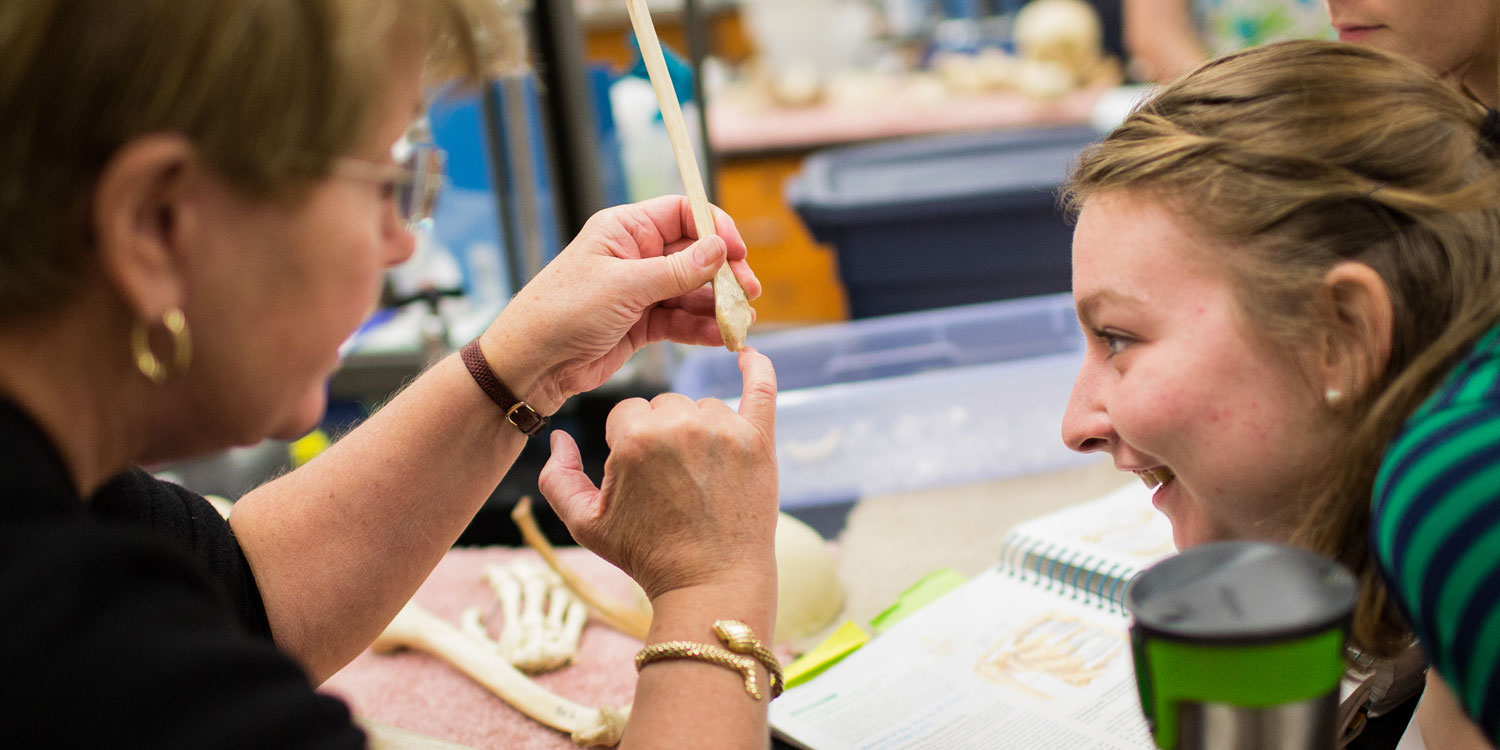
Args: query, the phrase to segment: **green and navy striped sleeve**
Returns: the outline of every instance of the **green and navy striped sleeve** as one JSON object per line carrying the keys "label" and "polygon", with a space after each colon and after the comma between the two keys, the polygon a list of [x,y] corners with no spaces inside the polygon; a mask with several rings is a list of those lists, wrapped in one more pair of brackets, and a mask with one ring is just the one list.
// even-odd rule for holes
{"label": "green and navy striped sleeve", "polygon": [[1485,335],[1397,434],[1388,447],[1374,485],[1371,534],[1375,553],[1389,586],[1433,664],[1492,743],[1500,738],[1500,327]]}

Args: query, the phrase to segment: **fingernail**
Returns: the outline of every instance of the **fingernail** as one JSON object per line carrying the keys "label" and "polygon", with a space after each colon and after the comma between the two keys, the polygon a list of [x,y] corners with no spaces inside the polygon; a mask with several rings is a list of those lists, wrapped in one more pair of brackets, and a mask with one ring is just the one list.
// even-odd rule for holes
{"label": "fingernail", "polygon": [[700,265],[705,266],[717,262],[719,254],[718,247],[720,243],[716,238],[709,238],[704,241],[697,243],[694,252],[694,259]]}

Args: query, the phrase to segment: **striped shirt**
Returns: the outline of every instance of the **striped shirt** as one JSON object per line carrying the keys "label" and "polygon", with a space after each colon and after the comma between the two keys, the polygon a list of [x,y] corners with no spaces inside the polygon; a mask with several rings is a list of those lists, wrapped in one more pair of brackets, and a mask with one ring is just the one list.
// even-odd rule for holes
{"label": "striped shirt", "polygon": [[1386,580],[1433,664],[1490,741],[1500,740],[1500,330],[1497,326],[1480,339],[1428,400],[1414,413],[1389,445],[1374,485],[1371,532],[1374,549]]}

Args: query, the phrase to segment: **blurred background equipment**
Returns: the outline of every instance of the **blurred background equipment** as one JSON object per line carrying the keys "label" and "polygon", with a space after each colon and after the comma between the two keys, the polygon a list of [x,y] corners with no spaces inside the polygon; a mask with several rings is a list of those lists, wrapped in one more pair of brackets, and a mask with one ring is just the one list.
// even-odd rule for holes
{"label": "blurred background equipment", "polygon": [[[1086,124],[1120,79],[1119,0],[652,0],[651,8],[710,196],[735,219],[764,287],[751,337],[796,328],[827,344],[863,334],[822,324],[1067,291],[1067,226],[1052,195],[1074,153],[1097,136]],[[614,0],[511,1],[530,68],[510,66],[476,92],[436,92],[425,120],[411,135],[447,151],[447,185],[431,221],[419,228],[413,260],[389,272],[383,305],[345,345],[345,363],[329,384],[330,408],[322,431],[336,439],[427,365],[476,335],[599,208],[683,190],[623,4]],[[673,386],[690,351],[652,344],[598,391],[574,398],[552,421],[578,439],[587,471],[598,480],[606,457],[603,420],[620,398],[654,395]],[[519,544],[507,514],[521,496],[537,494],[536,476],[547,457],[546,441],[532,441],[460,541]],[[190,468],[166,467],[191,487],[232,497],[287,468],[286,446],[266,445],[254,451],[266,461],[216,456]],[[988,398],[965,381],[928,406],[942,415],[977,414],[974,399]],[[811,420],[833,420],[807,429],[857,428],[857,399]],[[802,516],[826,535],[837,532],[840,515],[819,515],[828,504],[806,503]],[[884,471],[833,491],[846,501],[881,484]],[[556,543],[571,541],[547,508],[538,504],[538,522]],[[821,386],[838,386],[846,377],[829,373]],[[890,377],[857,378],[863,388]]]}
{"label": "blurred background equipment", "polygon": [[1123,33],[1131,74],[1142,81],[1165,82],[1177,78],[1208,59],[1258,45],[1290,39],[1305,38],[1336,39],[1324,0],[1122,0]]}
{"label": "blurred background equipment", "polygon": [[1016,297],[1071,291],[1071,225],[1063,215],[1055,194],[1077,152],[1098,137],[1087,125],[934,136],[881,144],[845,147],[813,153],[787,188],[787,200],[817,238],[833,245],[852,317],[859,318]]}
{"label": "blurred background equipment", "polygon": [[[1067,450],[1057,432],[1084,346],[1069,294],[1060,294],[939,309],[753,335],[748,343],[776,362],[778,379],[777,457],[782,509],[804,520],[830,539],[842,529],[847,511],[862,497],[952,486],[1085,465],[1098,458]],[[721,350],[701,349],[685,358],[671,388],[692,398],[715,397],[734,403],[741,386],[733,355]]]}

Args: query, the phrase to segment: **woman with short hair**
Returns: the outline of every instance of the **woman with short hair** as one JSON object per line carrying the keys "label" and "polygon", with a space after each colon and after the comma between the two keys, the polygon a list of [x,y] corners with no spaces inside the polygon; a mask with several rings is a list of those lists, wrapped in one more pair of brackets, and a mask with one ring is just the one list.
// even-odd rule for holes
{"label": "woman with short hair", "polygon": [[[318,425],[340,345],[372,310],[385,268],[412,254],[411,224],[423,218],[433,193],[404,137],[437,82],[479,78],[516,55],[505,44],[519,22],[491,0],[31,0],[0,4],[0,447],[0,744],[6,747],[361,748],[365,742],[342,703],[313,689],[379,635],[452,544],[542,423],[572,395],[599,386],[638,348],[656,340],[721,346],[707,281],[727,261],[752,298],[759,290],[732,222],[720,214],[717,237],[694,239],[687,200],[664,198],[600,212],[469,347],[437,363],[316,460],[240,498],[226,523],[203,498],[132,467],[275,437],[295,437]],[[763,355],[741,353],[746,390],[738,413],[715,401],[624,401],[610,419],[603,491],[582,477],[572,440],[553,432],[554,467],[545,483],[573,534],[640,581],[655,607],[649,643],[679,639],[715,645],[714,620],[738,619],[767,641],[775,615],[774,373]],[[739,672],[703,661],[675,660],[644,668],[624,746],[761,747],[766,703],[748,696]]]}

